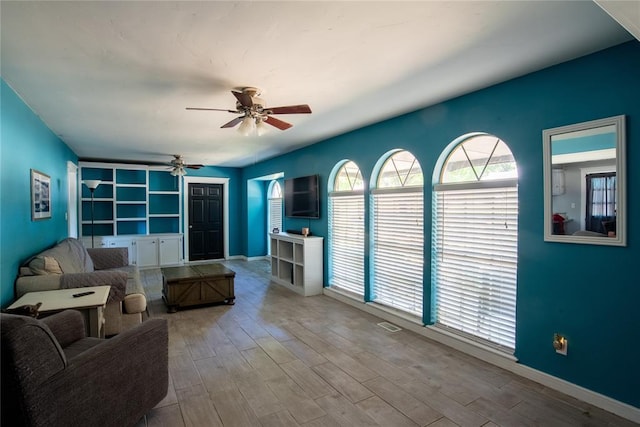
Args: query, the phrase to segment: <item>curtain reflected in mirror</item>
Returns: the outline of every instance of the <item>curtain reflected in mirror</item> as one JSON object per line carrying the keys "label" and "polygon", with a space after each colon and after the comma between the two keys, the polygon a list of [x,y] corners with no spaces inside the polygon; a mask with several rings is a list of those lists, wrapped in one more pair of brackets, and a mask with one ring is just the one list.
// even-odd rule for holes
{"label": "curtain reflected in mirror", "polygon": [[610,118],[545,130],[543,136],[545,187],[545,241],[610,245],[626,245],[624,209],[626,192],[624,177],[624,115]]}
{"label": "curtain reflected in mirror", "polygon": [[615,236],[616,210],[616,172],[604,173],[586,175],[586,207],[585,230],[600,233],[609,237]]}

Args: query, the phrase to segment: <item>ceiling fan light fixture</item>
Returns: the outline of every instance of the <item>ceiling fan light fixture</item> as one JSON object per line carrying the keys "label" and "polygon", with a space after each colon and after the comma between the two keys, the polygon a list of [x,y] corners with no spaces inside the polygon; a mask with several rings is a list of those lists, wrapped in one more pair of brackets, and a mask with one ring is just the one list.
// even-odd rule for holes
{"label": "ceiling fan light fixture", "polygon": [[238,131],[241,135],[246,136],[248,136],[256,130],[256,125],[254,120],[252,116],[247,115],[242,121],[239,127],[238,126]]}
{"label": "ceiling fan light fixture", "polygon": [[183,168],[185,167],[177,166],[175,168],[171,170],[170,175],[175,176],[183,176],[187,174],[186,170]]}
{"label": "ceiling fan light fixture", "polygon": [[193,169],[197,170],[205,166],[201,164],[189,164],[185,162],[181,155],[177,154],[173,154],[174,159],[170,161],[167,165],[171,167],[168,170],[172,176],[182,176],[187,175],[186,169]]}
{"label": "ceiling fan light fixture", "polygon": [[261,136],[267,133],[268,133],[269,129],[265,122],[263,118],[257,118],[256,121],[256,132],[258,136]]}

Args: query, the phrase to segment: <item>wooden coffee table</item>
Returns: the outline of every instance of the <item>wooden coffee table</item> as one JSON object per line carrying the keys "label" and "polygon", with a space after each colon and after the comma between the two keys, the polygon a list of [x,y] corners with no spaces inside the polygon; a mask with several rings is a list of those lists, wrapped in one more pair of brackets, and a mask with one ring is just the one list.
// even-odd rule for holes
{"label": "wooden coffee table", "polygon": [[[68,309],[73,309],[78,310],[84,315],[87,332],[87,336],[104,338],[104,331],[103,326],[104,322],[103,311],[109,295],[110,286],[98,286],[96,287],[89,287],[30,292],[25,294],[8,307],[10,309],[16,308],[26,304],[34,305],[41,301],[42,304],[38,310],[42,315],[51,314]],[[85,292],[93,292],[92,294],[79,297],[73,297],[74,294],[82,293]]]}
{"label": "wooden coffee table", "polygon": [[235,303],[234,286],[235,272],[227,268],[220,263],[194,265],[162,268],[163,280],[163,298],[168,308],[168,313],[175,313],[178,308],[216,303],[225,303],[231,305]]}

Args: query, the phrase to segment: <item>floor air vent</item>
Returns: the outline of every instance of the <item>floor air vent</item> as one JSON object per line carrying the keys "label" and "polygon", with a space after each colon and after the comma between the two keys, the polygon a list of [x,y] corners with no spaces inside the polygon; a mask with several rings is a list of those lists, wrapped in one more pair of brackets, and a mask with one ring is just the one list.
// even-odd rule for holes
{"label": "floor air vent", "polygon": [[381,322],[377,324],[377,325],[385,329],[390,332],[397,332],[402,330],[401,328],[388,322]]}

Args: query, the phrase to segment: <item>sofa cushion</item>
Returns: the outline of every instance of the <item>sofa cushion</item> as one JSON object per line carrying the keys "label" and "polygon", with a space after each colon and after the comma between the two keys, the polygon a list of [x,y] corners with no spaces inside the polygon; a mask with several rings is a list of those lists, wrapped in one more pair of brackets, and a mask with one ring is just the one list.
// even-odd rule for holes
{"label": "sofa cushion", "polygon": [[70,344],[63,348],[65,355],[67,360],[70,361],[79,355],[92,348],[102,343],[104,340],[99,338],[87,337]]}
{"label": "sofa cushion", "polygon": [[112,247],[106,248],[87,248],[87,251],[91,258],[95,270],[111,269],[123,267],[129,265],[128,248]]}
{"label": "sofa cushion", "polygon": [[49,274],[61,274],[63,273],[59,263],[56,259],[50,256],[40,255],[35,257],[29,262],[28,266],[32,274],[40,275]]}
{"label": "sofa cushion", "polygon": [[111,286],[107,302],[122,301],[127,292],[127,283],[129,279],[126,272],[114,270],[103,270],[89,273],[63,274],[60,281],[60,288],[65,289],[108,285]]}

